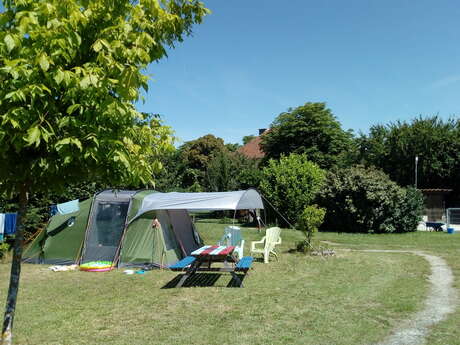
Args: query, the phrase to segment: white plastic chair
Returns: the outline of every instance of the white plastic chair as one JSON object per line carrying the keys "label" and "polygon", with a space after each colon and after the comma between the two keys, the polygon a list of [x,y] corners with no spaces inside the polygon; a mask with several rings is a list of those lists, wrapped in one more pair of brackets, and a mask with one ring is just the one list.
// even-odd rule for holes
{"label": "white plastic chair", "polygon": [[[251,242],[251,255],[259,253],[264,255],[264,263],[268,263],[270,254],[272,254],[278,259],[277,253],[275,251],[275,246],[281,244],[281,239],[280,235],[281,229],[278,227],[273,227],[266,230],[266,235],[259,241],[255,241]],[[256,244],[262,244],[265,246],[262,248],[256,248]]]}
{"label": "white plastic chair", "polygon": [[237,248],[233,251],[237,253],[239,259],[243,257],[244,242],[245,242],[241,235],[241,231],[239,227],[235,226],[227,226],[224,230],[224,234],[220,241],[219,240],[218,245],[223,246],[234,246]]}

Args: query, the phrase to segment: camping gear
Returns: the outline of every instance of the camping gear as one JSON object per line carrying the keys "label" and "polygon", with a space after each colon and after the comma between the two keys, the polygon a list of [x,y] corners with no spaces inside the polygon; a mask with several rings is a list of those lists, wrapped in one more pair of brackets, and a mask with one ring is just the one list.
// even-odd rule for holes
{"label": "camping gear", "polygon": [[220,241],[219,240],[218,245],[235,246],[235,248],[234,252],[237,253],[238,257],[241,258],[243,257],[244,241],[242,238],[240,228],[236,226],[227,226],[224,230],[224,234]]}
{"label": "camping gear", "polygon": [[[264,263],[268,263],[270,254],[273,254],[277,258],[277,254],[274,249],[276,245],[281,244],[281,239],[280,235],[281,229],[278,227],[273,227],[266,230],[266,235],[259,241],[255,241],[251,242],[251,254],[264,254]],[[256,248],[256,244],[262,244],[265,246],[262,248]]]}
{"label": "camping gear", "polygon": [[56,207],[59,214],[63,215],[72,213],[80,211],[79,210],[79,200],[77,199],[75,200],[70,201],[63,203],[57,204]]}
{"label": "camping gear", "polygon": [[80,265],[80,270],[83,271],[101,272],[108,271],[112,270],[114,268],[113,263],[114,262],[106,261],[93,261]]}
{"label": "camping gear", "polygon": [[51,218],[47,228],[41,232],[25,251],[23,255],[25,262],[52,264],[84,264],[94,261],[108,261],[113,262],[114,267],[137,266],[147,266],[165,267],[183,258],[202,245],[201,240],[192,223],[187,209],[215,209],[216,205],[228,209],[243,207],[254,208],[263,206],[260,195],[254,190],[219,193],[160,193],[150,190],[139,191],[107,190],[97,194],[90,199],[79,202],[79,211],[64,215],[57,214]]}

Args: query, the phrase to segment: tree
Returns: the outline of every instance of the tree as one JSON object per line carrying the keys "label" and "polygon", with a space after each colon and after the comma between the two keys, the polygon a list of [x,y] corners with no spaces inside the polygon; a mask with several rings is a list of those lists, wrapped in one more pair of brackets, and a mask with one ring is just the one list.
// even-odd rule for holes
{"label": "tree", "polygon": [[233,190],[241,190],[251,188],[257,188],[260,181],[260,171],[258,167],[258,161],[253,159],[248,158],[238,153],[225,151],[218,151],[213,156],[209,162],[206,172],[206,188],[208,191],[217,192]]}
{"label": "tree", "polygon": [[337,169],[328,173],[323,189],[318,196],[320,205],[327,209],[323,230],[346,232],[397,233],[415,231],[420,220],[423,209],[423,197],[420,191],[410,188],[403,188],[389,179],[388,175],[374,167],[368,168],[361,166],[356,166],[351,168]]}
{"label": "tree", "polygon": [[309,206],[320,190],[325,177],[325,172],[314,163],[307,160],[308,156],[305,154],[292,154],[289,156],[281,156],[279,161],[271,159],[268,164],[262,171],[262,177],[260,185],[261,192],[290,223],[294,224],[305,207]]}
{"label": "tree", "polygon": [[178,150],[176,160],[180,162],[177,166],[178,171],[177,173],[180,177],[182,187],[187,188],[193,185],[200,185],[203,189],[206,183],[205,177],[209,162],[216,153],[224,151],[227,151],[223,139],[216,137],[212,134],[208,134],[201,137],[184,143]]}
{"label": "tree", "polygon": [[298,218],[297,227],[300,230],[305,234],[305,239],[297,243],[297,250],[301,252],[306,253],[313,248],[312,242],[314,233],[315,234],[323,222],[326,210],[315,205],[308,205],[303,211]]}
{"label": "tree", "polygon": [[305,153],[310,161],[317,163],[321,168],[329,168],[338,163],[343,163],[347,158],[353,146],[352,136],[351,132],[347,132],[342,129],[340,124],[325,103],[310,103],[310,102],[291,110],[280,114],[273,122],[269,131],[262,136],[261,146],[266,155],[266,159],[278,159],[283,155],[288,155],[293,152],[298,154]]}
{"label": "tree", "polygon": [[450,187],[459,188],[458,176],[460,172],[460,120],[454,119],[443,120],[437,116],[423,118],[419,117],[414,119],[410,122],[403,122],[399,121],[385,125],[376,125],[371,128],[368,135],[362,134],[358,139],[361,161],[368,166],[373,165],[381,169],[389,175],[391,179],[403,186],[414,185],[415,179],[415,156],[419,156],[418,173],[418,188],[443,188]]}
{"label": "tree", "polygon": [[0,14],[0,136],[0,159],[3,163],[0,172],[0,182],[8,193],[18,195],[20,206],[8,295],[1,344],[11,344],[13,321],[19,282],[22,247],[22,218],[25,213],[30,194],[62,189],[64,184],[94,178],[115,184],[146,185],[152,183],[152,175],[162,168],[158,157],[171,147],[170,129],[162,125],[157,118],[144,115],[135,110],[134,103],[141,99],[139,88],[147,89],[148,77],[142,73],[148,64],[165,56],[167,48],[191,33],[193,24],[200,23],[208,11],[197,0],[144,0],[138,1],[122,0],[4,0],[5,11]]}
{"label": "tree", "polygon": [[242,139],[243,145],[245,145],[255,138],[257,137],[254,135],[246,135],[248,136],[244,136]]}

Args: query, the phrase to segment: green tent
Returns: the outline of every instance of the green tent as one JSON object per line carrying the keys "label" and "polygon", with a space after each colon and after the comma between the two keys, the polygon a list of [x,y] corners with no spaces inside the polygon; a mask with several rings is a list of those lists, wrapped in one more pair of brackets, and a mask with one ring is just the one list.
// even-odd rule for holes
{"label": "green tent", "polygon": [[[79,202],[79,211],[65,215],[57,214],[51,217],[47,228],[43,230],[27,248],[23,254],[24,262],[50,264],[81,264],[93,261],[110,261],[122,266],[153,264],[159,266],[165,266],[180,260],[201,245],[201,241],[186,210],[150,210],[138,215],[140,208],[145,197],[156,192],[148,190],[138,192],[134,191],[116,191],[108,190],[97,194],[93,198]],[[155,226],[153,219],[158,219],[160,226]]]}
{"label": "green tent", "polygon": [[24,254],[24,261],[32,263],[57,264],[83,264],[95,261],[109,261],[119,266],[140,265],[152,264],[160,267],[169,265],[183,258],[202,245],[201,240],[192,223],[188,210],[218,210],[263,209],[263,203],[260,195],[255,189],[243,191],[207,193],[159,193],[151,190],[137,191],[129,191],[107,190],[97,194],[93,198],[80,202],[79,212],[63,215],[59,214],[52,217],[48,225],[27,248]]}

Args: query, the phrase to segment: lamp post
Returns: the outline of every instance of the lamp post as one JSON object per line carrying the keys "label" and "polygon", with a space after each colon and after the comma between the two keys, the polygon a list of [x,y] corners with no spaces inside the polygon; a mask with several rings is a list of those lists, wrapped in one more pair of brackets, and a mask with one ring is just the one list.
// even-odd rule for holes
{"label": "lamp post", "polygon": [[418,178],[417,173],[418,161],[418,157],[416,154],[415,159],[415,189],[417,189],[417,181],[418,183],[417,179],[418,181],[417,176]]}

